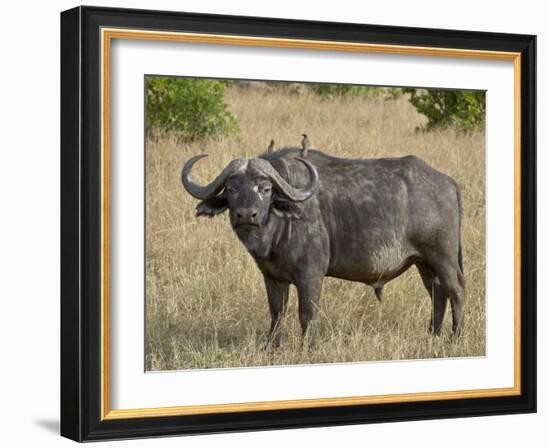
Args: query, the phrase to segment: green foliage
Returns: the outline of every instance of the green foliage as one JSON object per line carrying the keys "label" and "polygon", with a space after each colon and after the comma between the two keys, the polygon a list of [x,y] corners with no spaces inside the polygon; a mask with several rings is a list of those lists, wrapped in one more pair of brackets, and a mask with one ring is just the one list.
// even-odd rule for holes
{"label": "green foliage", "polygon": [[227,135],[238,132],[239,126],[236,117],[228,110],[224,100],[226,85],[223,81],[155,76],[148,76],[146,80],[146,108],[147,130],[149,134],[153,131],[163,133],[171,131],[177,133],[182,140],[191,141],[204,137],[214,137]]}
{"label": "green foliage", "polygon": [[382,94],[384,89],[380,88],[380,87],[364,86],[345,84],[315,84],[308,84],[309,88],[324,99],[332,99],[337,97],[346,96],[376,97]]}
{"label": "green foliage", "polygon": [[405,94],[403,88],[397,87],[386,87],[388,88],[384,88],[385,94],[385,99],[388,100],[395,100],[399,98]]}
{"label": "green foliage", "polygon": [[485,121],[485,92],[479,91],[447,90],[404,88],[404,92],[410,94],[409,101],[416,108],[419,113],[424,115],[429,119],[423,130],[430,131],[437,128],[446,128],[453,127],[460,132],[469,132],[481,128]]}

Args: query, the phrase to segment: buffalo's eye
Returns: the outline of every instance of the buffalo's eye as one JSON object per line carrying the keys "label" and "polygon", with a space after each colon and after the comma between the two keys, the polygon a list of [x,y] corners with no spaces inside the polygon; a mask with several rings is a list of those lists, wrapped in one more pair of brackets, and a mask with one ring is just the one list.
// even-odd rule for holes
{"label": "buffalo's eye", "polygon": [[226,186],[226,191],[229,193],[234,193],[236,192],[236,188],[234,187],[232,187]]}
{"label": "buffalo's eye", "polygon": [[269,193],[271,190],[271,186],[265,186],[261,187],[261,189],[262,193]]}

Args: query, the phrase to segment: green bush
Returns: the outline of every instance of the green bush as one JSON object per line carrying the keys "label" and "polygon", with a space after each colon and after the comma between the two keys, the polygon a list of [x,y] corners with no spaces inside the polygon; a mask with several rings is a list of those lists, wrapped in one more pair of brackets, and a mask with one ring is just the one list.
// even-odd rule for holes
{"label": "green bush", "polygon": [[224,94],[226,86],[223,81],[199,79],[153,76],[147,76],[146,81],[146,126],[148,133],[154,132],[175,132],[182,140],[190,141],[205,137],[214,137],[226,135],[237,132],[239,128],[237,118],[228,110],[224,100]]}
{"label": "green bush", "polygon": [[307,86],[318,95],[325,99],[331,99],[337,97],[348,96],[376,97],[383,93],[384,88],[369,86],[365,86],[345,84],[318,84],[314,83]]}
{"label": "green bush", "polygon": [[384,87],[385,95],[385,99],[388,100],[395,100],[399,98],[405,94],[403,88],[397,87],[386,87],[385,89]]}
{"label": "green bush", "polygon": [[417,110],[421,114],[425,115],[429,120],[422,130],[429,131],[438,128],[446,128],[453,127],[461,132],[470,132],[474,130],[482,128],[485,122],[485,92],[481,91],[447,90],[404,88],[404,92],[410,94],[409,101]]}

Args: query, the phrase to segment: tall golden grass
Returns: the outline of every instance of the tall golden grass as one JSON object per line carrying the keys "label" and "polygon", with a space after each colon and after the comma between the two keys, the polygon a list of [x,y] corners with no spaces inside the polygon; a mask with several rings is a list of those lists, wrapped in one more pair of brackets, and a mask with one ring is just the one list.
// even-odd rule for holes
{"label": "tall golden grass", "polygon": [[[153,370],[212,368],[450,357],[480,356],[485,354],[485,134],[457,135],[453,130],[425,133],[414,131],[424,120],[404,97],[397,99],[347,97],[326,101],[306,91],[294,96],[288,89],[264,87],[245,89],[233,87],[226,92],[226,101],[241,123],[240,136],[185,144],[179,143],[173,135],[149,137],[146,146],[146,369]],[[431,301],[414,267],[385,287],[384,302],[378,303],[371,288],[362,284],[325,278],[316,326],[317,337],[314,345],[302,344],[297,316],[296,291],[291,287],[290,309],[284,322],[286,337],[283,347],[268,352],[262,349],[270,319],[262,277],[253,260],[232,232],[226,214],[210,219],[195,217],[196,200],[184,191],[180,179],[182,164],[192,156],[206,151],[210,156],[197,164],[193,174],[198,182],[209,182],[234,158],[255,156],[264,151],[273,137],[277,146],[299,145],[302,132],[309,134],[312,146],[341,157],[371,158],[414,154],[455,179],[461,186],[464,212],[462,232],[466,286],[465,326],[464,336],[458,339],[450,337],[451,316],[448,308],[441,337],[432,337],[428,331]]]}

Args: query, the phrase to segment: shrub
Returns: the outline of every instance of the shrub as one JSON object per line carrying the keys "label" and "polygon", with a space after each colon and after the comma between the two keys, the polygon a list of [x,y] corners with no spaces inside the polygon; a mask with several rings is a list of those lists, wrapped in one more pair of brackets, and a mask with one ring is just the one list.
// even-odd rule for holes
{"label": "shrub", "polygon": [[421,114],[425,115],[429,120],[422,130],[429,131],[438,128],[444,128],[453,127],[461,132],[470,132],[480,128],[484,125],[485,119],[485,92],[481,91],[447,90],[404,88],[404,92],[410,94],[409,101],[417,110]]}
{"label": "shrub", "polygon": [[237,118],[228,110],[224,100],[224,94],[226,86],[223,81],[199,79],[153,76],[147,76],[146,81],[146,127],[148,134],[153,131],[163,133],[173,131],[183,140],[190,141],[205,137],[213,137],[231,134],[239,130]]}
{"label": "shrub", "polygon": [[314,83],[307,86],[318,95],[325,99],[330,99],[343,96],[353,96],[376,97],[383,93],[383,88],[370,86],[365,86],[345,84],[318,84]]}

